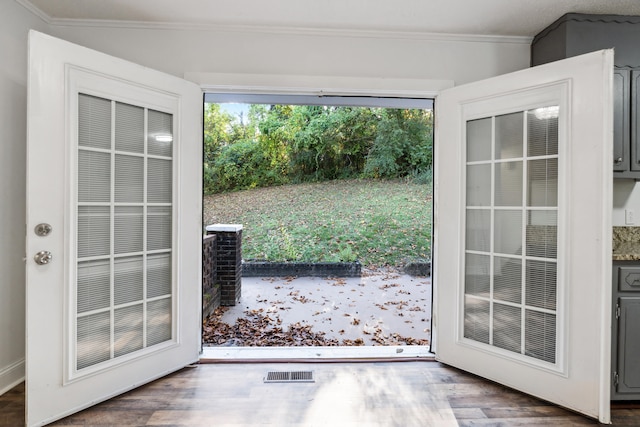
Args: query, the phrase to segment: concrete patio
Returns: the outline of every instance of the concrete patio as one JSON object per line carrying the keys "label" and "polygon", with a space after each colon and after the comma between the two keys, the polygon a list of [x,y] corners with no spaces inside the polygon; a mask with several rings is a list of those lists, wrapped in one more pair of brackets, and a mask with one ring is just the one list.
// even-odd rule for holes
{"label": "concrete patio", "polygon": [[[243,277],[240,302],[235,306],[223,308],[218,320],[232,326],[241,318],[259,316],[286,331],[290,325],[310,327],[314,333],[322,332],[327,340],[337,340],[343,345],[390,346],[413,344],[429,345],[431,322],[431,281],[429,277],[416,277],[387,270],[363,271],[362,277],[346,278],[293,277],[279,278]],[[240,339],[232,339],[216,345],[228,347],[241,347],[246,344]]]}

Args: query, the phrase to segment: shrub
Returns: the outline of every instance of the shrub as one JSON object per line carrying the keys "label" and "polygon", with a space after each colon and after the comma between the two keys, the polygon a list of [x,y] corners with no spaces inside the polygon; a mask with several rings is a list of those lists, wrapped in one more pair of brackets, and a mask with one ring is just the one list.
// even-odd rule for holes
{"label": "shrub", "polygon": [[377,178],[398,178],[429,171],[432,163],[432,116],[430,111],[414,110],[381,109],[381,118],[373,145],[369,151],[363,173],[364,177]]}
{"label": "shrub", "polygon": [[212,164],[206,164],[204,173],[205,179],[205,192],[210,193],[222,192],[283,184],[286,182],[286,177],[269,168],[269,163],[265,158],[265,154],[261,146],[257,141],[245,140],[221,148],[218,155]]}
{"label": "shrub", "polygon": [[368,108],[303,106],[294,109],[294,117],[298,129],[289,148],[290,168],[291,177],[295,182],[318,181],[352,178],[360,176],[365,162],[365,156],[374,138],[376,125],[375,109]]}
{"label": "shrub", "polygon": [[225,113],[216,105],[209,105],[205,117],[204,192],[210,194],[290,183],[319,182],[340,179],[363,178],[380,178],[391,179],[409,177],[423,181],[429,179],[432,160],[432,112],[427,110],[347,107],[275,105],[250,105],[248,122]]}

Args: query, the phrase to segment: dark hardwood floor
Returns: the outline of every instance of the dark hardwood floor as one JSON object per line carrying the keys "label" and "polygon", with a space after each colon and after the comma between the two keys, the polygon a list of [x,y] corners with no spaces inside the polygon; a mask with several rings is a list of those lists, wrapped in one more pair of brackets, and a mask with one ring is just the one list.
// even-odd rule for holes
{"label": "dark hardwood floor", "polygon": [[[597,425],[595,421],[534,398],[436,362],[371,362],[367,363],[308,363],[201,364],[193,368],[188,368],[51,424],[58,426],[248,426],[258,425],[281,426],[562,426]],[[19,426],[24,424],[24,383],[0,397],[0,426]],[[263,383],[267,371],[310,370],[314,372],[315,383]],[[613,425],[640,426],[640,405],[613,405]]]}

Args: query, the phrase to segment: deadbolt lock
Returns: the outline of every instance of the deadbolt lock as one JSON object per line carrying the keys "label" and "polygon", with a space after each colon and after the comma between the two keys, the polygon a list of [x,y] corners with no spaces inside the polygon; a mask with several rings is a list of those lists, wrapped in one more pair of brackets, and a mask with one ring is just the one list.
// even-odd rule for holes
{"label": "deadbolt lock", "polygon": [[34,229],[35,234],[39,236],[45,236],[49,235],[52,230],[52,228],[50,224],[45,223],[41,223],[37,225],[36,225]]}

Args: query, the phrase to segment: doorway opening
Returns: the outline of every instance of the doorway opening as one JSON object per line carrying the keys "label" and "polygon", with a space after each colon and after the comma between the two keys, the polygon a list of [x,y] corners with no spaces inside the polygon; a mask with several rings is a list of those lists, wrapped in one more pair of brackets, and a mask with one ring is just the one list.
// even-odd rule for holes
{"label": "doorway opening", "polygon": [[295,276],[249,277],[243,273],[241,298],[235,306],[220,308],[203,322],[203,342],[206,358],[261,356],[286,353],[286,357],[301,357],[300,348],[313,347],[313,356],[353,355],[357,357],[422,356],[429,355],[432,295],[430,278],[433,115],[433,99],[282,95],[205,94],[205,105],[203,226],[215,223],[243,223],[242,241],[243,270],[254,270],[255,262],[310,264],[323,263],[357,264],[358,277],[342,277],[338,274],[317,277],[302,268]]}

